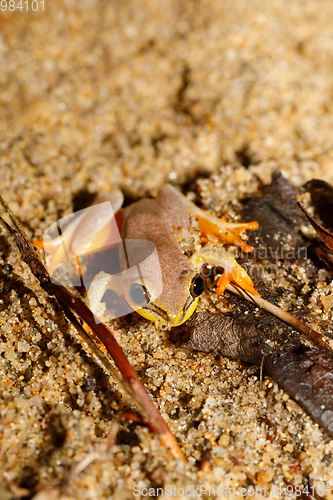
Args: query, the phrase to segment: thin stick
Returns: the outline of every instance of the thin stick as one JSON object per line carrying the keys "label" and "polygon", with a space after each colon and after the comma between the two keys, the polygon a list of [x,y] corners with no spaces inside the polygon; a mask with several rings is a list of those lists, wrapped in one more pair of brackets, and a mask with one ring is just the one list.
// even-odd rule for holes
{"label": "thin stick", "polygon": [[333,351],[333,340],[312,329],[302,322],[281,308],[260,297],[254,296],[249,292],[242,290],[237,284],[233,283],[227,285],[227,290],[232,292],[240,296],[264,309],[299,331],[310,339]]}

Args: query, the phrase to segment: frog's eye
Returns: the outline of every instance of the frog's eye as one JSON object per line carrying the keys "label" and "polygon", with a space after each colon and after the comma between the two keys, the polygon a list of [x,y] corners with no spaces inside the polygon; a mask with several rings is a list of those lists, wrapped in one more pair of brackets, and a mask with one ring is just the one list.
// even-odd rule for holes
{"label": "frog's eye", "polygon": [[137,306],[143,307],[147,305],[150,301],[150,295],[146,287],[141,284],[137,283],[133,283],[130,287],[129,292],[129,296],[133,304]]}
{"label": "frog's eye", "polygon": [[205,288],[204,279],[203,281],[202,277],[198,274],[193,277],[190,288],[190,292],[193,298],[199,297],[203,292]]}

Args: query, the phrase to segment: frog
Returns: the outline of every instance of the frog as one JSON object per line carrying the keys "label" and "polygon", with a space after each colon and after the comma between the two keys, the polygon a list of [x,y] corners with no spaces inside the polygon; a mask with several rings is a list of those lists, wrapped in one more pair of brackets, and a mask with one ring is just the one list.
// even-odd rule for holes
{"label": "frog", "polygon": [[[120,191],[115,190],[108,199],[114,209],[110,211],[105,209],[105,203],[96,205],[97,209],[84,211],[69,224],[61,235],[48,242],[33,242],[42,247],[52,256],[48,269],[52,271],[59,265],[62,244],[65,240],[68,251],[72,256],[83,255],[97,250],[115,238],[118,230],[120,239],[125,242],[135,242],[146,241],[151,242],[156,250],[158,261],[146,259],[143,264],[139,246],[137,252],[137,261],[125,274],[115,275],[102,270],[93,277],[87,293],[90,309],[97,316],[105,292],[109,289],[124,295],[128,304],[143,317],[167,328],[180,326],[188,320],[196,309],[200,297],[205,289],[205,279],[202,271],[204,266],[219,267],[225,269],[217,282],[216,293],[221,296],[229,283],[235,283],[252,296],[260,296],[247,272],[225,248],[224,244],[237,246],[247,253],[254,250],[241,236],[242,231],[258,229],[257,221],[242,223],[226,222],[200,208],[174,187],[168,184],[160,188],[154,198],[145,197],[121,209],[124,197]],[[191,217],[197,220],[197,232],[205,238],[207,245],[192,244],[196,242],[191,231]],[[141,270],[140,276],[135,269],[139,263]]]}

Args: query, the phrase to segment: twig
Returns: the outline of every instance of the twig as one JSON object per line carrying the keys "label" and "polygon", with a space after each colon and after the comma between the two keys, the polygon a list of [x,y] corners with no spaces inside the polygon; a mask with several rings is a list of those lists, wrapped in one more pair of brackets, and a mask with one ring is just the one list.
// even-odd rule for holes
{"label": "twig", "polygon": [[333,340],[310,328],[304,323],[279,307],[260,297],[255,296],[239,287],[236,283],[227,284],[227,290],[232,292],[259,306],[277,317],[299,331],[313,341],[333,351]]}
{"label": "twig", "polygon": [[[72,498],[69,489],[71,481],[88,467],[92,463],[96,460],[102,458],[108,448],[114,444],[120,427],[118,420],[116,418],[112,423],[110,433],[105,441],[104,441],[92,452],[87,454],[85,458],[73,467],[62,480],[58,480],[55,484],[42,485],[40,484],[31,490],[27,490],[29,495],[36,493],[31,500],[69,500]],[[23,496],[28,496],[27,494]]]}
{"label": "twig", "polygon": [[311,224],[314,228],[317,233],[325,244],[328,249],[333,250],[333,235],[328,231],[314,219],[300,202],[298,202],[299,207],[300,207],[305,214]]}

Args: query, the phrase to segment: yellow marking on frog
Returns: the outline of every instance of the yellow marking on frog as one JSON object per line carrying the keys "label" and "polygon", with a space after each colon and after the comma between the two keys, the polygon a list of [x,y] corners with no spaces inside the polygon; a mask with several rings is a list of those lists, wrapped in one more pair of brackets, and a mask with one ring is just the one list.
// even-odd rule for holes
{"label": "yellow marking on frog", "polygon": [[[229,255],[223,246],[211,246],[220,241],[239,246],[246,252],[254,250],[240,238],[240,233],[245,230],[253,230],[258,228],[258,222],[243,223],[239,224],[222,222],[216,217],[207,213],[195,205],[171,186],[167,185],[160,189],[155,199],[144,198],[123,209],[123,216],[120,231],[122,240],[147,240],[153,242],[156,248],[163,284],[162,291],[156,287],[156,280],[150,278],[157,270],[147,264],[144,273],[144,280],[130,275],[125,278],[108,274],[102,271],[95,276],[89,288],[88,295],[91,310],[96,314],[107,288],[122,293],[128,303],[142,316],[159,324],[165,324],[172,327],[184,323],[193,313],[204,288],[204,282],[199,272],[204,264],[223,267],[224,272],[217,282],[217,293],[222,295],[228,283],[233,281],[251,294],[259,296],[250,277],[234,258]],[[112,221],[106,216],[98,217],[98,225],[94,219],[95,215],[88,211],[87,219],[83,216],[79,221],[75,221],[75,227],[70,226],[63,231],[70,248],[81,248],[81,254],[98,246],[98,239],[104,242],[107,238],[106,233]],[[189,259],[182,251],[180,243],[193,238],[190,232],[190,213],[197,218],[200,232],[206,235],[208,245],[194,252]],[[56,268],[59,256],[56,251],[50,265],[52,270]],[[61,242],[57,239],[48,244],[50,248],[58,248]],[[117,210],[121,205],[121,195],[115,195]]]}

